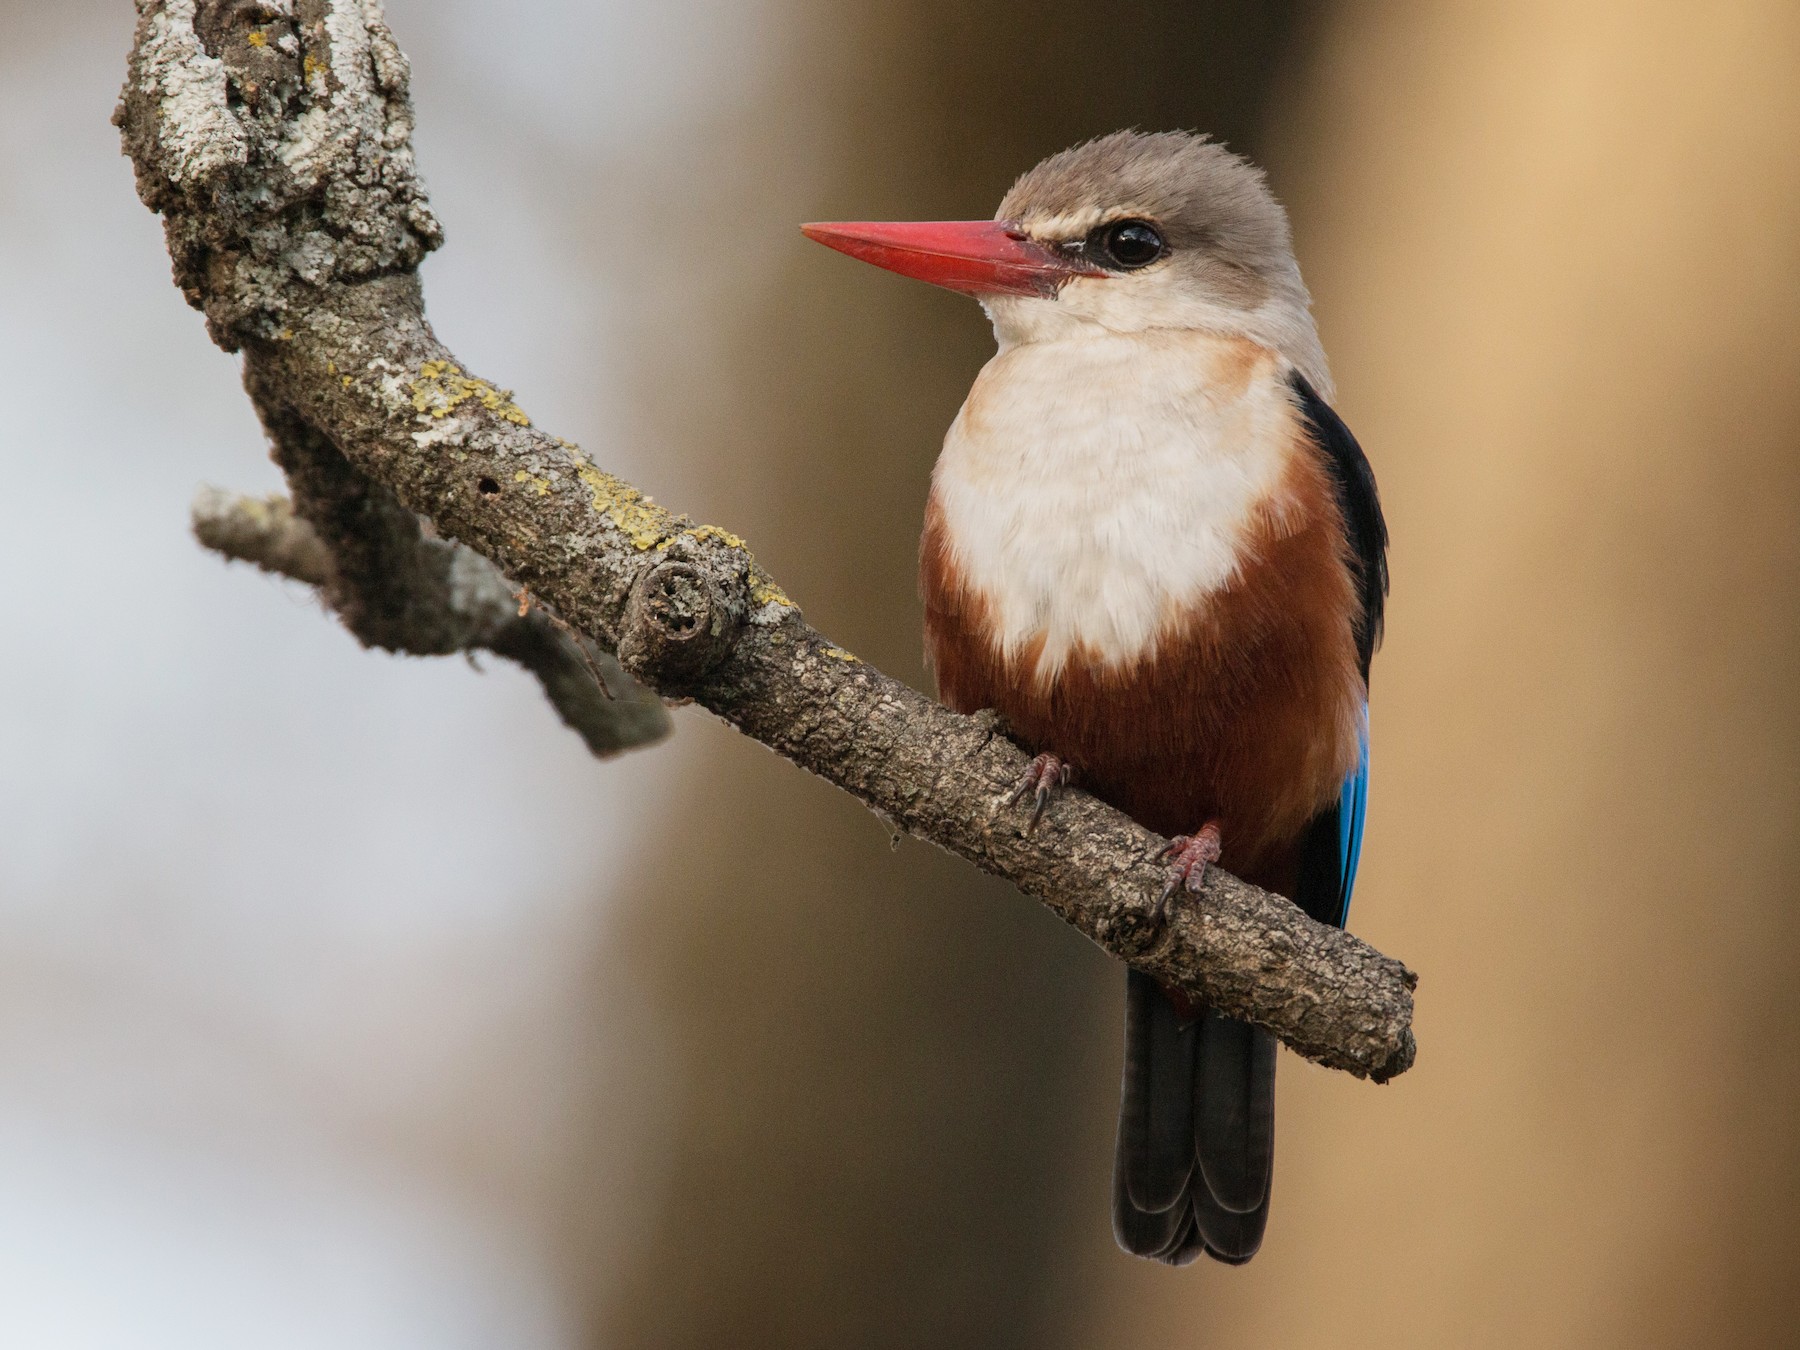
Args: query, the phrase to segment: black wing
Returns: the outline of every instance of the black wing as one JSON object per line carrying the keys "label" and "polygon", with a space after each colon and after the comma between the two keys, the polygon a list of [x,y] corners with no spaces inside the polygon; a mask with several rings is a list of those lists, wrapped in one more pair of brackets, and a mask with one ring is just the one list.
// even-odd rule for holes
{"label": "black wing", "polygon": [[[1333,477],[1354,565],[1361,608],[1357,637],[1360,664],[1366,689],[1373,652],[1380,642],[1388,577],[1386,560],[1387,532],[1381,513],[1373,471],[1352,433],[1297,371],[1290,379],[1314,442]],[[1361,761],[1346,781],[1338,801],[1310,824],[1304,837],[1294,900],[1309,916],[1342,927],[1347,918],[1361,845],[1368,772],[1367,726],[1364,722]]]}
{"label": "black wing", "polygon": [[1314,441],[1333,476],[1357,573],[1363,619],[1358,630],[1358,647],[1362,673],[1367,684],[1373,652],[1380,644],[1388,582],[1386,555],[1388,537],[1372,468],[1351,431],[1296,370],[1290,380]]}

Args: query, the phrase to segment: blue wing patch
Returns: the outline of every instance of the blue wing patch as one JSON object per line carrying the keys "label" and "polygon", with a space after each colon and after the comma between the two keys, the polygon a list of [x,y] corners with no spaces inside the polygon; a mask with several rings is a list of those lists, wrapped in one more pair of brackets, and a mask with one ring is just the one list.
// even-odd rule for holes
{"label": "blue wing patch", "polygon": [[1302,840],[1294,901],[1315,920],[1341,927],[1346,922],[1362,844],[1369,774],[1369,719],[1365,702],[1359,730],[1359,753],[1357,765],[1345,778],[1338,799],[1312,820]]}
{"label": "blue wing patch", "polygon": [[1367,798],[1370,756],[1370,744],[1368,706],[1364,704],[1360,734],[1360,753],[1357,768],[1345,779],[1338,806],[1338,852],[1340,883],[1339,926],[1347,921],[1361,849]]}

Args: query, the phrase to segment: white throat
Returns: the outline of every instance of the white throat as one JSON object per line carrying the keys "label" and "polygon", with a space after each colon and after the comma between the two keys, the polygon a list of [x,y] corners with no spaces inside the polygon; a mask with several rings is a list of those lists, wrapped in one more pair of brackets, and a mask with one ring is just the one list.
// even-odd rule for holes
{"label": "white throat", "polygon": [[1258,512],[1277,508],[1273,497],[1294,448],[1295,410],[1285,381],[1289,364],[1264,345],[1207,333],[1163,330],[1119,334],[1084,324],[1069,336],[1007,345],[982,370],[946,438],[931,489],[955,568],[987,608],[995,639],[1009,658],[1038,647],[1037,675],[1053,679],[1077,651],[1108,666],[1125,665],[1153,654],[1159,638],[1234,578]]}
{"label": "white throat", "polygon": [[1310,306],[1310,298],[1296,268],[1278,280],[1262,303],[1247,310],[1192,288],[1165,285],[1159,275],[1074,279],[1053,298],[994,295],[980,297],[992,324],[1000,351],[1038,342],[1060,342],[1086,337],[1156,332],[1243,338],[1281,354],[1328,403],[1335,391]]}

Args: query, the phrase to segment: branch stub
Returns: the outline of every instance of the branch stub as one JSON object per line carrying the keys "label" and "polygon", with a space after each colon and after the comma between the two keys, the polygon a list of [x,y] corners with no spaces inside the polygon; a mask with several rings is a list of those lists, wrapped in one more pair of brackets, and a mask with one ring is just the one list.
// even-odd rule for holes
{"label": "branch stub", "polygon": [[649,685],[670,694],[698,684],[725,659],[737,642],[746,610],[741,586],[728,589],[702,564],[670,559],[644,571],[632,586],[621,628],[618,657],[626,669]]}

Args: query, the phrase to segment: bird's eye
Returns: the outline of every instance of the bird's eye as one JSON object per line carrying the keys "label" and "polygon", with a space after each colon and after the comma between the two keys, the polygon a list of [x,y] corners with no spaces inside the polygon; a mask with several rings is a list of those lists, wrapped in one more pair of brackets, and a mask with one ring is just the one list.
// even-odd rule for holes
{"label": "bird's eye", "polygon": [[1132,270],[1144,267],[1160,259],[1165,251],[1165,242],[1156,228],[1144,220],[1128,219],[1110,223],[1097,228],[1089,241],[1090,250],[1123,269]]}

